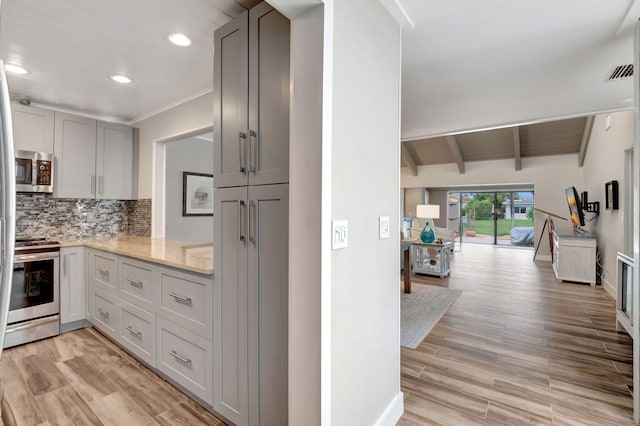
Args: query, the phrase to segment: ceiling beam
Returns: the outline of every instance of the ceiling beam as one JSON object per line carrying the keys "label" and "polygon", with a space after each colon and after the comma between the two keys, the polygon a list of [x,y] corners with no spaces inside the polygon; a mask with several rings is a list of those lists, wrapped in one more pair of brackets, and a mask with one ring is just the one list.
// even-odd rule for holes
{"label": "ceiling beam", "polygon": [[520,126],[516,126],[512,128],[513,135],[514,151],[515,166],[515,170],[518,171],[522,169],[521,153],[520,136]]}
{"label": "ceiling beam", "polygon": [[593,127],[594,121],[594,116],[589,116],[586,121],[584,130],[578,154],[578,166],[581,167],[583,166],[589,142]]}
{"label": "ceiling beam", "polygon": [[413,156],[406,146],[405,144],[401,143],[401,157],[404,162],[408,167],[413,177],[418,175],[418,171],[417,166],[415,160]]}
{"label": "ceiling beam", "polygon": [[452,154],[456,160],[460,174],[465,174],[465,166],[463,157],[460,150],[458,142],[455,136],[451,135],[446,137],[450,149]]}

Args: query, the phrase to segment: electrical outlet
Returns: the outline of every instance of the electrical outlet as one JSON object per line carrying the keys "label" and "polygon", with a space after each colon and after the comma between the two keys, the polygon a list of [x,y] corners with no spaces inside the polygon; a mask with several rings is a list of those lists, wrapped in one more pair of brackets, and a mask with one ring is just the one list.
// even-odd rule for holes
{"label": "electrical outlet", "polygon": [[346,248],[348,245],[348,220],[334,220],[332,223],[332,248],[333,250],[342,248]]}
{"label": "electrical outlet", "polygon": [[89,223],[95,223],[96,221],[95,213],[91,212],[87,212],[86,215],[86,222]]}
{"label": "electrical outlet", "polygon": [[390,236],[390,220],[388,216],[380,216],[379,219],[378,234],[378,238],[381,239],[388,239]]}

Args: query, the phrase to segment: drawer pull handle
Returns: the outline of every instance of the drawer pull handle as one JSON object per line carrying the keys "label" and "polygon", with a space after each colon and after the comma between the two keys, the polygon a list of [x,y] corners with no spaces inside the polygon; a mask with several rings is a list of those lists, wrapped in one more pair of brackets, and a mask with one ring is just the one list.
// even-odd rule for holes
{"label": "drawer pull handle", "polygon": [[109,317],[109,312],[105,311],[101,308],[98,308],[98,312],[103,316],[108,319]]}
{"label": "drawer pull handle", "polygon": [[130,285],[135,287],[142,288],[143,286],[143,282],[138,280],[130,279],[128,277],[127,281],[131,284]]}
{"label": "drawer pull handle", "polygon": [[183,357],[173,350],[171,350],[170,353],[173,357],[185,364],[191,365],[192,361],[189,359]]}
{"label": "drawer pull handle", "polygon": [[192,303],[192,299],[189,297],[183,296],[172,292],[172,293],[168,294],[172,297],[177,301],[187,304],[191,304]]}
{"label": "drawer pull handle", "polygon": [[137,331],[133,329],[131,325],[130,324],[127,328],[127,329],[131,334],[136,336],[136,337],[140,338],[142,337],[142,333],[141,331]]}
{"label": "drawer pull handle", "polygon": [[109,271],[105,269],[101,268],[99,268],[97,269],[100,274],[107,275],[107,276],[109,275]]}

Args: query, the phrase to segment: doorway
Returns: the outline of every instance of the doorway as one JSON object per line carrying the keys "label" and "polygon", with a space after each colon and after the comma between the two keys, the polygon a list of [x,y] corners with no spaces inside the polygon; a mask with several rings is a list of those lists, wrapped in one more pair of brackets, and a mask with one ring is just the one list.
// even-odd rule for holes
{"label": "doorway", "polygon": [[506,192],[488,191],[480,192],[448,192],[448,220],[456,229],[459,243],[472,243],[511,247],[533,248],[534,244],[534,191],[510,191]]}

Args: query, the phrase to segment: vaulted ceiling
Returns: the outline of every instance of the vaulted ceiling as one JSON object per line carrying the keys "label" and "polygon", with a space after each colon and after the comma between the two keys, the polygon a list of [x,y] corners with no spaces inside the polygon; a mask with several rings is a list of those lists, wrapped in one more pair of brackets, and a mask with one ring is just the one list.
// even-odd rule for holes
{"label": "vaulted ceiling", "polygon": [[575,153],[579,165],[581,166],[587,149],[593,121],[593,116],[500,128],[496,129],[419,139],[402,142],[402,165],[408,167],[414,176],[418,173],[417,166],[451,163],[457,163],[460,174],[465,172],[465,162],[501,159],[513,159],[514,170],[520,170],[522,158],[539,156],[558,155]]}

